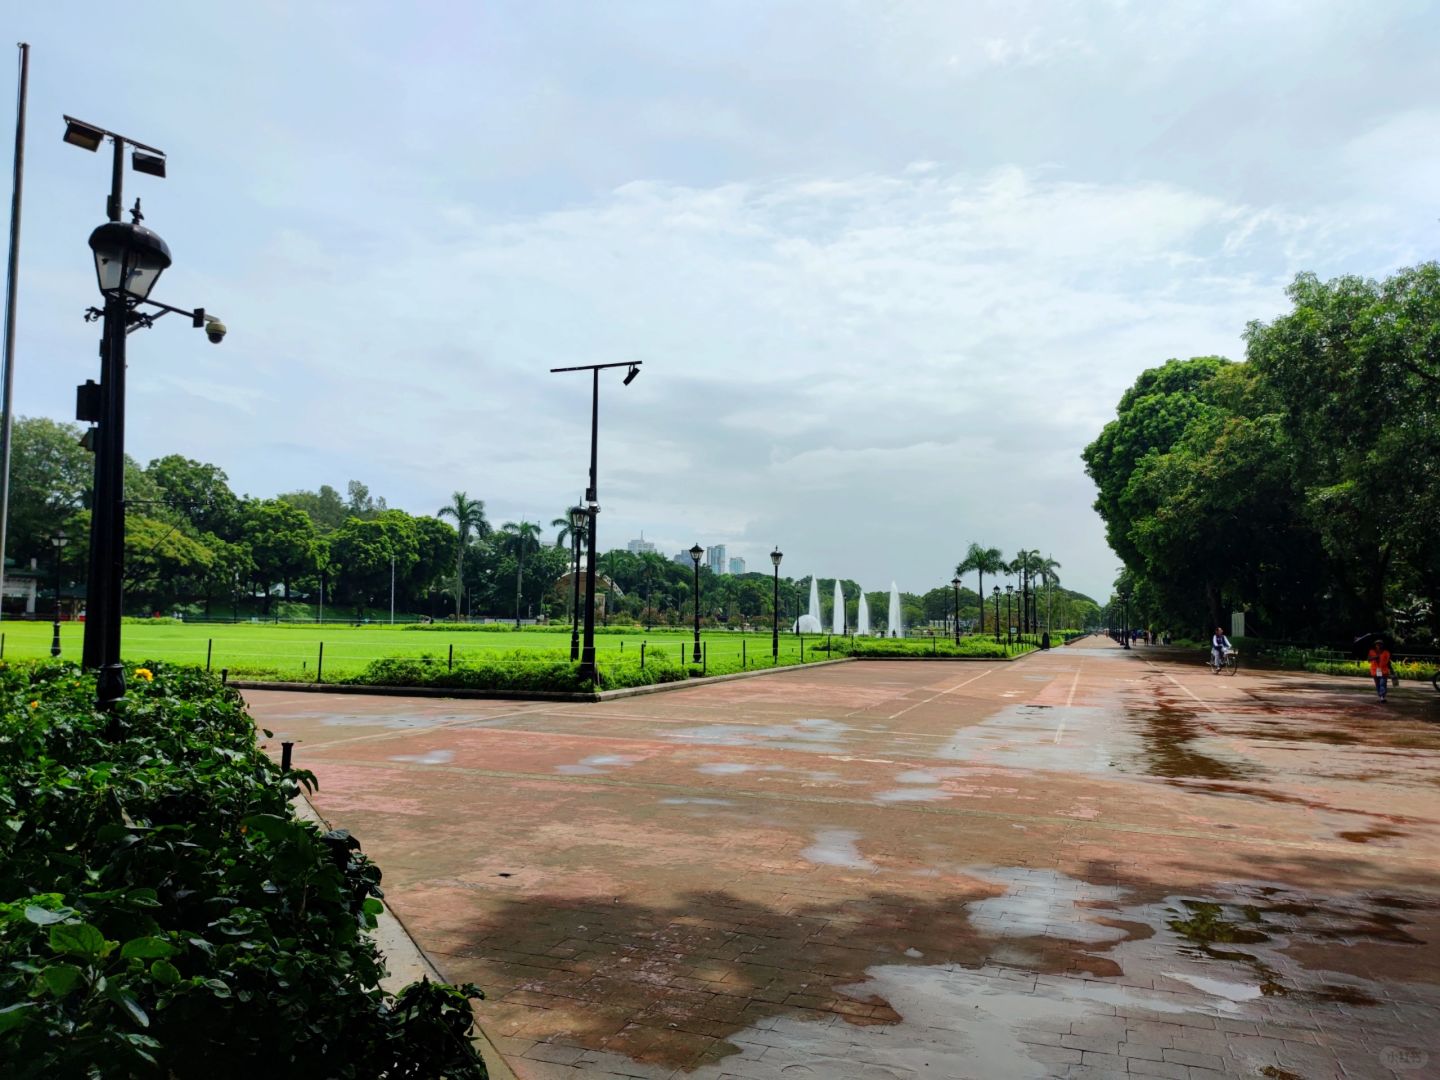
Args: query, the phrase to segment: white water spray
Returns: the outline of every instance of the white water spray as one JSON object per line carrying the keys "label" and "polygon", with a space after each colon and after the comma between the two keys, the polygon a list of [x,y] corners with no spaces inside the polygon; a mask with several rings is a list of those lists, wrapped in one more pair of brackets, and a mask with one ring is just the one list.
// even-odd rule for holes
{"label": "white water spray", "polygon": [[900,597],[897,585],[893,581],[890,592],[887,629],[891,637],[899,637],[904,636],[901,608]]}
{"label": "white water spray", "polygon": [[832,633],[838,635],[844,635],[846,626],[846,617],[844,593],[839,579],[837,578],[834,585],[833,607],[832,614]]}
{"label": "white water spray", "polygon": [[863,589],[859,594],[857,621],[857,635],[867,636],[871,633],[868,603]]}

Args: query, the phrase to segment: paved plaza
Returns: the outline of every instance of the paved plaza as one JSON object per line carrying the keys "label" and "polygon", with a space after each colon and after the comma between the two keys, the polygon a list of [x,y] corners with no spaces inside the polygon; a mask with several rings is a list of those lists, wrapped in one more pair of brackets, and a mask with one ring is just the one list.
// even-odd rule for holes
{"label": "paved plaza", "polygon": [[584,705],[248,691],[254,716],[320,778],[313,805],[330,824],[353,831],[384,870],[387,901],[445,978],[482,985],[481,1024],[522,1080],[589,1077],[880,1078],[1142,1077],[1417,1078],[1440,1075],[1440,701],[1430,686],[1403,685],[1382,708],[1366,681],[1264,671],[1216,678],[1194,656],[1094,639],[1013,662],[853,662]]}

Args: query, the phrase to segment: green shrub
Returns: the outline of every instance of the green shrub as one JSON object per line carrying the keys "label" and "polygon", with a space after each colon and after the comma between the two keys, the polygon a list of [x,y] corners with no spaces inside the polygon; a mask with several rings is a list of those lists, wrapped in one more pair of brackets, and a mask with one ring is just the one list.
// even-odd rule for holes
{"label": "green shrub", "polygon": [[197,669],[154,665],[130,672],[128,695],[112,714],[94,712],[94,680],[69,663],[0,664],[0,1070],[7,1077],[235,1077],[271,1076],[484,1078],[484,1068],[465,1037],[472,1023],[467,999],[479,989],[416,983],[394,998],[378,989],[383,963],[367,933],[380,909],[380,873],[345,831],[327,831],[296,818],[289,800],[315,779],[303,770],[283,776],[261,749],[238,694]]}
{"label": "green shrub", "polygon": [[[1345,676],[1359,676],[1370,677],[1370,669],[1368,661],[1309,660],[1304,663],[1304,669],[1316,673]],[[1406,661],[1393,662],[1393,671],[1403,680],[1428,681],[1434,678],[1437,669],[1434,664]]]}
{"label": "green shrub", "polygon": [[590,690],[590,684],[579,677],[578,665],[569,660],[568,653],[521,650],[497,651],[493,654],[462,661],[449,668],[445,658],[427,654],[420,657],[387,658],[370,661],[359,674],[339,680],[347,684],[410,687],[428,687],[479,690],[577,692]]}
{"label": "green shrub", "polygon": [[926,657],[933,656],[989,657],[1000,658],[1022,654],[1037,648],[1034,644],[996,642],[993,638],[974,635],[962,638],[958,646],[949,638],[920,639],[906,638],[820,638],[812,648],[814,652],[836,657],[843,656],[869,657],[904,656]]}

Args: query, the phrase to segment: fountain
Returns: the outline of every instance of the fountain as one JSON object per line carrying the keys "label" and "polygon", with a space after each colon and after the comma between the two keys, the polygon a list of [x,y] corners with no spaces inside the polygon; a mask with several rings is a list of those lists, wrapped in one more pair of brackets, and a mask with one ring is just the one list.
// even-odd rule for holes
{"label": "fountain", "polygon": [[822,633],[821,613],[817,580],[812,574],[811,582],[808,614],[799,617],[792,628],[793,632],[800,633]]}
{"label": "fountain", "polygon": [[896,583],[892,582],[890,593],[887,630],[891,637],[902,637],[904,633],[899,592]]}
{"label": "fountain", "polygon": [[844,635],[846,631],[846,621],[845,598],[839,577],[835,580],[834,589],[832,620],[832,633],[838,635]]}
{"label": "fountain", "polygon": [[859,594],[857,624],[857,633],[861,636],[867,636],[871,634],[868,603],[863,589]]}

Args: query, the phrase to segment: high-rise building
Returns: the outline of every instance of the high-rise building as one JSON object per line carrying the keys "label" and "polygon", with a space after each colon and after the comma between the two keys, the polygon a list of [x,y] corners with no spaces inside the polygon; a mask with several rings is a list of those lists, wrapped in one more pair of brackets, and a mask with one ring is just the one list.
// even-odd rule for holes
{"label": "high-rise building", "polygon": [[683,550],[672,556],[672,561],[681,565],[688,566],[692,566],[692,559],[688,550]]}
{"label": "high-rise building", "polygon": [[732,575],[742,575],[746,573],[747,564],[745,559],[741,557],[729,558],[729,573]]}
{"label": "high-rise building", "polygon": [[727,571],[726,546],[721,543],[708,548],[706,554],[707,565],[712,572],[718,575],[724,575]]}
{"label": "high-rise building", "polygon": [[643,532],[640,538],[628,540],[627,549],[630,553],[636,554],[653,553],[657,550],[654,543],[643,539]]}

